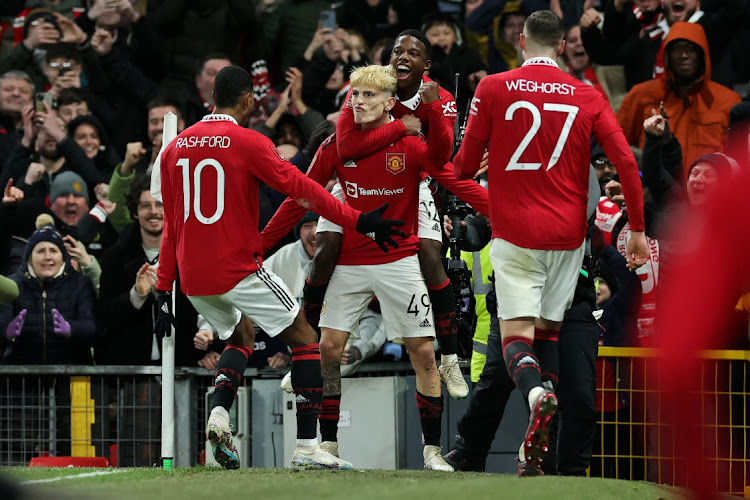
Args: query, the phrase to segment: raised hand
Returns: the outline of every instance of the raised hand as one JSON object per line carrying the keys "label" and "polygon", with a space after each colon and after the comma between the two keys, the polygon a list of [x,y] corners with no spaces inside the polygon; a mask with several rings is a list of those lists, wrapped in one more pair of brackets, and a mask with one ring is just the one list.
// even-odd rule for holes
{"label": "raised hand", "polygon": [[70,235],[66,235],[63,239],[64,245],[70,256],[74,260],[82,267],[86,267],[90,265],[92,261],[92,257],[87,251],[83,243]]}
{"label": "raised hand", "polygon": [[24,182],[27,186],[33,185],[41,180],[45,172],[45,167],[41,163],[35,162],[31,162],[28,167],[25,175]]}
{"label": "raised hand", "polygon": [[389,252],[386,243],[394,248],[398,248],[398,244],[391,237],[395,235],[405,237],[405,232],[396,229],[392,226],[403,226],[405,221],[399,220],[382,219],[382,215],[386,210],[389,204],[387,202],[377,209],[371,211],[360,215],[356,227],[357,231],[373,239],[376,243],[384,252]]}
{"label": "raised hand", "polygon": [[439,87],[437,83],[433,81],[429,81],[431,82],[426,82],[421,85],[418,92],[421,94],[422,100],[425,104],[440,100]]}
{"label": "raised hand", "polygon": [[27,309],[24,309],[11,321],[6,329],[6,336],[8,340],[13,340],[19,336],[22,330],[25,320],[27,313]]}
{"label": "raised hand", "polygon": [[51,310],[53,322],[53,329],[54,333],[60,336],[65,337],[70,337],[71,333],[71,326],[69,322],[65,320],[61,314],[57,309],[54,308]]}
{"label": "raised hand", "polygon": [[24,194],[22,190],[18,188],[13,186],[13,180],[14,179],[10,178],[5,186],[2,200],[2,204],[8,206],[12,206],[18,203],[23,200]]}
{"label": "raised hand", "polygon": [[86,34],[75,22],[59,13],[55,13],[58,25],[62,33],[62,37],[59,42],[68,43],[81,44],[85,42],[87,38]]}
{"label": "raised hand", "polygon": [[104,56],[111,51],[114,42],[112,34],[108,31],[102,28],[98,28],[94,33],[91,39],[91,45],[95,52],[100,56]]}

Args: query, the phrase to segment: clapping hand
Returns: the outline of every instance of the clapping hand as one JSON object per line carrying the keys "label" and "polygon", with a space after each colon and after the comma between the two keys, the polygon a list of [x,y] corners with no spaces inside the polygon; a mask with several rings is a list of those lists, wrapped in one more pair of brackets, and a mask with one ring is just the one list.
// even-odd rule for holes
{"label": "clapping hand", "polygon": [[24,309],[11,321],[6,329],[6,336],[9,340],[13,340],[19,336],[22,330],[25,320],[27,313],[27,309]]}
{"label": "clapping hand", "polygon": [[69,322],[65,320],[61,314],[57,309],[53,308],[51,311],[53,320],[53,329],[54,333],[60,336],[65,337],[70,337],[71,333],[71,326]]}

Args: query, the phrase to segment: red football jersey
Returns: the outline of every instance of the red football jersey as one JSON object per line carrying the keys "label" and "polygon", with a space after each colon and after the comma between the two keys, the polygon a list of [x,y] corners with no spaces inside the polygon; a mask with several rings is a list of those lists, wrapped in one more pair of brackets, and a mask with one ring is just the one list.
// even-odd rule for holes
{"label": "red football jersey", "polygon": [[345,227],[354,228],[360,213],[335,199],[323,188],[306,177],[293,165],[285,161],[268,138],[254,131],[241,127],[229,115],[209,115],[178,135],[164,150],[161,157],[161,184],[164,207],[164,228],[161,245],[157,289],[170,291],[179,266],[181,289],[186,295],[215,295],[227,292],[240,281],[260,267],[262,255],[258,230],[258,192],[261,181],[280,191],[288,194],[306,207]]}
{"label": "red football jersey", "polygon": [[536,58],[526,61],[521,68],[487,77],[480,81],[471,104],[470,115],[463,144],[454,161],[456,174],[460,178],[470,177],[476,172],[484,150],[489,141],[489,165],[488,176],[493,237],[504,239],[520,247],[557,250],[577,248],[583,243],[587,227],[587,205],[590,147],[590,137],[594,135],[618,171],[628,205],[629,216],[634,232],[644,229],[641,185],[635,160],[607,100],[594,88],[579,81],[562,71],[552,59]]}
{"label": "red football jersey", "polygon": [[[337,145],[338,153],[342,161],[355,160],[369,156],[387,147],[405,135],[405,128],[401,120],[395,120],[389,124],[371,130],[362,130],[360,126],[355,124],[351,101],[351,89],[350,89],[337,122]],[[421,120],[423,132],[428,139],[437,140],[445,140],[452,144],[454,137],[454,124],[457,116],[455,99],[451,93],[441,87],[439,87],[442,120],[431,126],[436,130],[430,130],[429,113],[427,106],[422,103],[420,94],[417,94],[407,101],[397,100],[390,114],[396,118],[400,118],[408,114],[412,114]],[[423,76],[422,82],[432,81],[427,77]]]}
{"label": "red football jersey", "polygon": [[[336,171],[345,193],[346,203],[361,211],[374,210],[389,201],[389,207],[383,217],[402,220],[406,223],[401,229],[406,233],[406,237],[393,237],[400,247],[384,254],[371,239],[354,231],[344,231],[342,246],[338,264],[349,265],[380,264],[394,261],[416,253],[419,246],[417,231],[418,197],[419,183],[425,171],[481,211],[489,209],[487,191],[471,180],[458,181],[454,176],[447,161],[453,145],[444,141],[431,141],[427,144],[415,137],[404,137],[388,147],[364,159],[342,163],[338,157],[335,136],[331,136],[320,147],[308,171],[308,176],[324,186]],[[288,198],[282,205],[262,233],[264,249],[269,248],[304,215],[304,210]],[[440,114],[438,102],[425,105],[435,114]],[[440,120],[439,115],[433,119]]]}

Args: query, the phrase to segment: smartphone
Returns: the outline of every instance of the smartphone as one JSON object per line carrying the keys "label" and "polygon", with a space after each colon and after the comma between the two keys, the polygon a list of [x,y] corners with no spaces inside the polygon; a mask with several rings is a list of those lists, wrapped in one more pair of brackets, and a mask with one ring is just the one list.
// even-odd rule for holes
{"label": "smartphone", "polygon": [[325,10],[320,13],[321,28],[333,31],[337,30],[336,15],[335,11],[331,10]]}
{"label": "smartphone", "polygon": [[51,110],[53,106],[53,100],[52,95],[48,92],[39,92],[35,94],[35,110],[39,112],[46,112],[45,102],[48,106]]}

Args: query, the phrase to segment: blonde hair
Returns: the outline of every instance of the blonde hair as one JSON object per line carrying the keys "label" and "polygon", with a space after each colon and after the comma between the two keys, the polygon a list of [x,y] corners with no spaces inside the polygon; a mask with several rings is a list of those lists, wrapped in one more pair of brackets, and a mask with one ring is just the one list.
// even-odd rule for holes
{"label": "blonde hair", "polygon": [[365,87],[378,89],[388,93],[392,96],[396,95],[397,87],[397,79],[395,69],[390,65],[385,66],[377,65],[370,65],[358,68],[353,71],[350,76],[350,83],[351,87]]}

